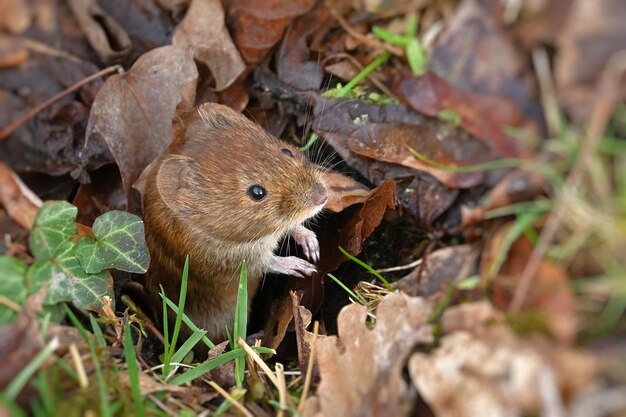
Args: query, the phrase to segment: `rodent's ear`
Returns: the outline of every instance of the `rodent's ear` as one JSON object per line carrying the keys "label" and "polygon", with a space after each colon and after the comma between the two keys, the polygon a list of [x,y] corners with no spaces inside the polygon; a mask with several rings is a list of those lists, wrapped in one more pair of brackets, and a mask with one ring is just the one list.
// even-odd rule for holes
{"label": "rodent's ear", "polygon": [[175,213],[179,213],[184,210],[192,208],[193,194],[193,189],[197,189],[197,179],[196,174],[199,170],[199,168],[194,160],[188,157],[177,155],[172,155],[161,162],[156,175],[156,187],[160,196],[169,209]]}
{"label": "rodent's ear", "polygon": [[244,116],[227,106],[214,103],[204,103],[198,107],[198,114],[203,122],[205,128],[222,129],[226,129],[233,128],[243,123],[247,123],[248,121]]}

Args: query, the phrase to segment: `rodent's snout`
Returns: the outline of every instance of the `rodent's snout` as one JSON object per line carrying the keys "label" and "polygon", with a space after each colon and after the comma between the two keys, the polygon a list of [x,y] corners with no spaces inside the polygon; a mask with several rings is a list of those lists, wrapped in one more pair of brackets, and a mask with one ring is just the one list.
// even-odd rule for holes
{"label": "rodent's snout", "polygon": [[320,183],[316,183],[312,188],[312,201],[316,206],[325,204],[328,198],[327,190],[326,189],[324,185]]}

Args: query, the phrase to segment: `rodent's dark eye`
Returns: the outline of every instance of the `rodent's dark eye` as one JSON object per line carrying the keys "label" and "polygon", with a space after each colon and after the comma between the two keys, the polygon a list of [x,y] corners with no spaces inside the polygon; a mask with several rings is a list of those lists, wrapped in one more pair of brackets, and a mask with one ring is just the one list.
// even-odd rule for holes
{"label": "rodent's dark eye", "polygon": [[282,153],[290,157],[294,157],[293,153],[288,149],[284,148],[280,151],[282,151]]}
{"label": "rodent's dark eye", "polygon": [[266,189],[259,185],[254,185],[250,187],[249,186],[248,193],[249,196],[252,200],[257,201],[261,201],[267,194]]}

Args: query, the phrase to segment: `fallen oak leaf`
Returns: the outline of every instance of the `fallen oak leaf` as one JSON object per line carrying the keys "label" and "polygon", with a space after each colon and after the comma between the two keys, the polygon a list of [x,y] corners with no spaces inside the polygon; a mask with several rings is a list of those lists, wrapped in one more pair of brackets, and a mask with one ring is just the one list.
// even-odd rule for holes
{"label": "fallen oak leaf", "polygon": [[545,383],[558,393],[565,393],[569,396],[583,393],[595,381],[595,362],[590,355],[562,348],[555,354],[554,345],[539,343],[518,338],[510,329],[503,314],[486,302],[479,302],[450,307],[445,310],[441,319],[441,327],[444,335],[438,348],[429,353],[414,353],[409,361],[409,373],[415,387],[437,416],[467,416],[486,415],[502,417],[540,413],[544,404]]}
{"label": "fallen oak leaf", "polygon": [[320,409],[314,410],[312,406],[305,409],[305,416],[405,416],[410,409],[415,396],[403,380],[402,373],[407,356],[417,343],[431,343],[433,339],[431,326],[427,322],[432,309],[423,298],[413,298],[401,293],[394,293],[385,297],[377,309],[375,326],[371,330],[366,326],[367,308],[356,303],[343,308],[338,317],[338,337],[317,338],[317,358],[321,379],[316,395],[308,400],[317,404]]}

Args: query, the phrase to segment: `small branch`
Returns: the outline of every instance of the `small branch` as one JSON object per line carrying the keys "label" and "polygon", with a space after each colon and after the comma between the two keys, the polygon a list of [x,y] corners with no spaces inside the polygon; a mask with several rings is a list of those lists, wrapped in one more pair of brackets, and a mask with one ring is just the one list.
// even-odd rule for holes
{"label": "small branch", "polygon": [[120,65],[115,65],[106,68],[96,73],[81,80],[40,104],[29,111],[24,115],[0,131],[0,141],[6,138],[38,113],[70,93],[78,89],[84,85],[98,78],[114,72],[122,72],[123,70]]}
{"label": "small branch", "polygon": [[208,381],[208,384],[216,391],[220,394],[227,400],[236,408],[241,412],[247,417],[254,417],[252,413],[243,405],[236,400],[226,391],[213,381]]}
{"label": "small branch", "polygon": [[298,407],[298,413],[302,415],[306,398],[307,398],[310,387],[315,359],[317,342],[317,338],[319,329],[319,322],[315,320],[313,332],[313,338],[309,358],[307,369],[305,377],[304,384]]}

